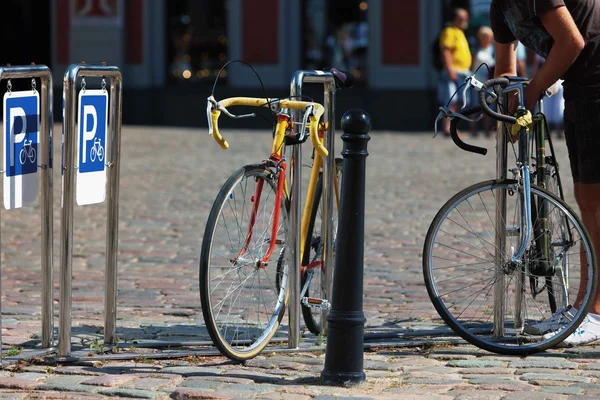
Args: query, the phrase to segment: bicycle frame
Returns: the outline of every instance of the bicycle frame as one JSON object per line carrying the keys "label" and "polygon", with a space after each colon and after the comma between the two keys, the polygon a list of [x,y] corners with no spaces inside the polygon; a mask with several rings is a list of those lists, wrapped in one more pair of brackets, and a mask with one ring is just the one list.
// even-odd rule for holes
{"label": "bicycle frame", "polygon": [[[286,131],[291,127],[292,123],[289,116],[281,113],[278,117],[271,153],[268,162],[279,166],[277,178],[278,183],[273,214],[273,221],[271,229],[271,236],[269,249],[260,261],[258,267],[263,268],[267,266],[277,242],[277,230],[279,225],[280,211],[280,205],[284,195],[288,201],[290,196],[286,181],[286,165],[283,151]],[[301,231],[300,256],[304,254],[307,233],[310,221],[310,215],[313,205],[319,174],[323,167],[323,158],[320,153],[315,152],[313,165],[311,171],[306,196],[306,200],[301,225]],[[264,180],[258,180],[256,184],[248,230],[244,246],[234,262],[245,254],[251,241],[258,211],[260,206],[261,195],[264,184]],[[319,268],[322,264],[319,260],[305,265],[301,264],[301,274],[306,270]],[[334,173],[334,179],[336,202],[339,210],[340,196],[337,175]],[[319,131],[320,139],[324,134],[324,127],[320,124]]]}

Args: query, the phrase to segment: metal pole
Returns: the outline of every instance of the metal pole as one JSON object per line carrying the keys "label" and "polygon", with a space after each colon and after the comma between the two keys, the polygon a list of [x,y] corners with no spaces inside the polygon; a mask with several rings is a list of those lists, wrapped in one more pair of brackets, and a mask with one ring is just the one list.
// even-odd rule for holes
{"label": "metal pole", "polygon": [[[505,297],[505,278],[502,263],[509,258],[506,253],[506,238],[507,234],[506,227],[506,192],[502,190],[497,194],[496,207],[496,236],[495,241],[496,245],[495,256],[496,262],[495,271],[496,281],[494,285],[494,316],[493,337],[504,337]],[[497,152],[496,157],[497,161],[496,172],[498,180],[504,180],[507,176],[507,143],[506,138],[509,133],[505,124],[499,122],[497,132]],[[502,109],[507,109],[507,98],[503,92],[501,100],[502,104]]]}
{"label": "metal pole", "polygon": [[[288,348],[298,348],[300,344],[300,301],[299,297],[300,293],[300,257],[301,207],[300,200],[302,161],[302,151],[301,144],[293,145],[292,181],[291,190],[292,196],[290,208],[290,233],[291,243],[289,255],[289,288],[290,292],[289,301]],[[299,96],[302,92],[302,83],[304,74],[299,71],[294,74],[291,84],[291,96]],[[293,121],[299,121],[299,111],[293,110]]]}
{"label": "metal pole", "polygon": [[71,350],[72,276],[73,216],[74,194],[74,159],[76,152],[76,139],[75,124],[77,108],[76,80],[80,75],[88,77],[106,77],[111,79],[111,110],[109,111],[111,120],[110,160],[108,164],[110,171],[108,185],[109,189],[107,205],[107,238],[105,310],[105,343],[114,344],[116,320],[116,282],[118,229],[118,195],[122,94],[122,76],[118,68],[114,66],[71,64],[65,73],[63,85],[63,96],[65,100],[65,115],[63,123],[64,135],[63,174],[64,186],[63,205],[61,219],[60,309],[59,357],[69,357]]}
{"label": "metal pole", "polygon": [[117,273],[118,234],[119,200],[120,158],[121,129],[122,115],[122,81],[120,72],[111,79],[111,96],[110,127],[111,137],[110,160],[107,165],[109,169],[107,203],[106,250],[106,270],[105,283],[106,287],[105,298],[105,319],[104,340],[105,344],[116,344]]}
{"label": "metal pole", "polygon": [[344,149],[342,153],[344,157],[342,192],[338,236],[337,234],[334,283],[331,301],[332,308],[328,318],[329,324],[329,332],[326,349],[325,364],[321,377],[324,383],[347,386],[365,381],[365,374],[363,370],[364,330],[365,317],[363,311],[364,234],[365,195],[367,144],[370,139],[371,117],[360,108],[347,111],[342,118]]}
{"label": "metal pole", "polygon": [[40,116],[39,159],[40,177],[41,229],[41,268],[42,286],[41,290],[42,342],[42,348],[49,348],[53,346],[53,298],[52,294],[53,282],[52,274],[53,266],[53,222],[52,215],[53,199],[51,166],[50,162],[52,155],[53,100],[52,72],[46,65],[33,65],[27,66],[16,66],[0,67],[0,79],[40,78],[41,83]]}
{"label": "metal pole", "polygon": [[41,168],[40,180],[41,190],[41,222],[42,230],[41,234],[42,246],[42,294],[42,347],[48,348],[53,346],[53,247],[53,184],[51,164],[52,154],[53,100],[53,82],[51,73],[48,68],[48,75],[41,79],[42,92],[41,105],[41,110],[47,110],[46,116],[41,118],[41,133],[40,144],[42,149],[40,158]]}
{"label": "metal pole", "polygon": [[[335,161],[335,94],[336,86],[332,76],[324,86],[324,106],[325,110],[324,121],[328,122],[325,138],[325,147],[329,150],[329,155],[323,161],[322,219],[322,232],[323,248],[322,261],[324,265],[325,276],[321,283],[323,296],[324,299],[330,299],[332,294],[334,267],[333,257],[334,251],[333,234],[334,186],[335,185],[334,176],[336,172]],[[327,317],[330,311],[326,309],[321,309],[321,333],[323,336],[327,335],[328,326]]]}

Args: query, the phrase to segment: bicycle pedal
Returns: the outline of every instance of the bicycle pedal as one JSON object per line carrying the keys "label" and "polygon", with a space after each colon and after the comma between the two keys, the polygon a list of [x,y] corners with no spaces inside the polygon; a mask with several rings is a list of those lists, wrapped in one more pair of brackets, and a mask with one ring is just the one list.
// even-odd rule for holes
{"label": "bicycle pedal", "polygon": [[310,308],[329,310],[331,307],[330,301],[323,299],[308,297],[303,297],[301,303],[302,301],[302,304]]}

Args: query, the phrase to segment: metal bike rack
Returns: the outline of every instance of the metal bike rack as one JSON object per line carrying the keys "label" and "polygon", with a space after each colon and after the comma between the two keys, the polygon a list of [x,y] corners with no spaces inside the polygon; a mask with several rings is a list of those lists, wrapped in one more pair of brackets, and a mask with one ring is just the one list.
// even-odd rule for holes
{"label": "metal bike rack", "polygon": [[[329,72],[310,70],[299,70],[294,73],[290,85],[291,96],[301,96],[304,83],[319,83],[324,85],[324,105],[325,111],[323,119],[328,129],[323,142],[330,155],[323,160],[323,192],[322,196],[323,218],[322,231],[323,249],[323,262],[326,271],[323,290],[325,298],[330,298],[332,290],[333,264],[333,243],[331,239],[333,235],[332,219],[334,174],[335,168],[334,144],[335,138],[335,95],[336,87],[333,75]],[[290,283],[288,348],[298,348],[300,343],[299,333],[300,329],[300,261],[301,257],[300,252],[301,198],[300,194],[302,173],[302,144],[293,145],[293,156],[295,161],[293,165],[291,192],[293,193],[290,212],[291,216],[290,226],[292,247],[289,253],[290,261]],[[321,327],[324,335],[327,331],[327,318],[328,310],[322,310]],[[300,111],[296,110],[293,115],[295,121],[300,121]]]}
{"label": "metal bike rack", "polygon": [[[52,73],[46,65],[32,65],[26,66],[12,66],[0,67],[0,80],[7,79],[39,78],[41,82],[40,115],[41,113],[39,142],[40,146],[38,164],[40,171],[41,237],[41,266],[42,290],[41,297],[42,339],[41,344],[43,348],[49,348],[53,346],[53,298],[52,294],[53,282],[52,276],[53,262],[53,227],[52,212],[53,202],[51,162],[52,150],[53,104],[53,96]],[[0,334],[0,347],[1,345],[1,332]]]}
{"label": "metal bike rack", "polygon": [[63,170],[63,204],[61,216],[60,278],[59,357],[69,357],[71,352],[72,269],[74,184],[76,144],[75,131],[77,108],[77,97],[76,82],[78,77],[103,77],[110,78],[109,128],[107,132],[110,136],[110,154],[106,154],[106,166],[108,167],[107,200],[106,254],[105,281],[105,309],[104,344],[114,345],[116,336],[116,299],[117,277],[118,221],[118,210],[121,127],[122,115],[122,75],[117,66],[73,64],[68,67],[64,75],[63,94],[65,101],[63,128],[64,139]]}
{"label": "metal bike rack", "polygon": [[[496,304],[494,308],[494,314],[493,333],[494,337],[500,337],[504,336],[504,326],[505,304],[504,300],[505,292],[505,284],[504,273],[501,265],[496,265],[495,273],[498,278],[494,285],[494,300]],[[496,202],[496,236],[495,240],[496,248],[496,252],[495,256],[497,260],[503,260],[506,256],[506,206],[506,191],[499,191]],[[496,173],[498,180],[502,180],[507,178],[507,142],[506,138],[509,133],[505,124],[498,121],[497,138],[497,152],[496,156],[497,160]],[[503,93],[500,101],[503,109],[507,109],[507,95]]]}

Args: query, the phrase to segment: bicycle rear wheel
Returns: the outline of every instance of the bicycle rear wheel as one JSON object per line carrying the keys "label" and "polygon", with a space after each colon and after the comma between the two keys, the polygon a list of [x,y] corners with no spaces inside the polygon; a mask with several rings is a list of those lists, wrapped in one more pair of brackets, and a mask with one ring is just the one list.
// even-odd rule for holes
{"label": "bicycle rear wheel", "polygon": [[[565,203],[547,190],[535,186],[531,188],[532,204],[547,204],[549,218],[557,217],[568,221],[570,241],[566,241],[557,225],[549,233],[551,244],[548,261],[537,258],[540,253],[536,247],[538,242],[534,236],[519,262],[511,262],[511,256],[520,244],[520,214],[521,189],[514,180],[481,182],[463,190],[450,199],[440,210],[431,224],[425,241],[423,264],[425,281],[429,295],[437,311],[447,324],[464,339],[481,348],[496,353],[512,355],[526,355],[549,348],[562,341],[577,328],[585,316],[594,294],[596,278],[595,260],[589,237],[579,219]],[[574,305],[577,311],[571,320],[556,329],[554,336],[528,334],[526,328],[539,326],[553,314],[546,296],[537,296],[526,283],[529,277],[546,278],[535,274],[542,262],[559,267],[564,257],[570,257],[569,276],[565,277],[563,269],[555,267],[551,279],[567,283],[564,305]],[[497,219],[496,208],[505,195],[507,214]],[[590,268],[583,268],[577,261],[582,250],[592,262]]]}
{"label": "bicycle rear wheel", "polygon": [[[284,199],[276,203],[277,178],[274,173],[262,165],[248,165],[235,172],[225,183],[217,196],[208,218],[202,245],[200,261],[200,292],[203,315],[209,333],[216,347],[229,358],[240,361],[255,357],[268,343],[276,332],[284,315],[288,299],[288,264],[283,256],[287,239],[287,213]],[[267,252],[273,241],[275,249],[265,266],[260,262]],[[276,210],[279,214],[276,237],[271,237]]]}
{"label": "bicycle rear wheel", "polygon": [[[330,300],[325,298],[323,287],[325,283],[324,271],[321,264],[321,260],[323,252],[323,243],[321,234],[323,217],[322,214],[322,203],[321,198],[323,185],[321,173],[318,180],[313,203],[311,211],[310,222],[307,232],[306,242],[302,260],[302,264],[305,268],[301,278],[301,291],[305,286],[307,281],[310,281],[303,297],[310,297],[319,299]],[[312,333],[316,335],[321,334],[321,319],[323,314],[321,308],[311,307],[303,302],[301,306],[303,316],[307,329]],[[343,160],[338,158],[335,162],[336,181],[338,186],[334,193],[332,215],[334,251],[332,260],[335,260],[335,240],[337,233],[338,219],[339,211],[337,205],[336,193],[341,195],[341,185]],[[327,267],[334,268],[334,264]]]}

